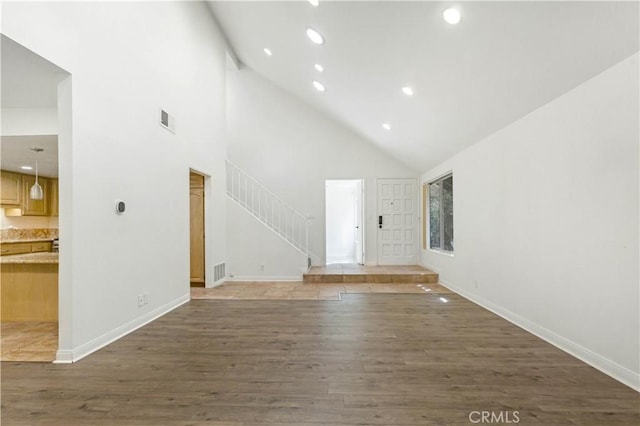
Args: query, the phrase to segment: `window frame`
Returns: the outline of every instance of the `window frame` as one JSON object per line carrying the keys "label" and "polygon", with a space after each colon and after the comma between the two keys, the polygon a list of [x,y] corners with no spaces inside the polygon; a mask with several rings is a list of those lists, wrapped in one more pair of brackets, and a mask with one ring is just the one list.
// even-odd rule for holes
{"label": "window frame", "polygon": [[[452,243],[452,250],[446,250],[444,247],[444,236],[445,234],[444,229],[445,225],[444,216],[444,204],[443,200],[444,192],[444,181],[451,177],[452,189],[451,188],[452,197],[452,204],[453,202],[453,172],[450,171],[432,180],[426,182],[427,188],[427,194],[428,200],[426,201],[426,205],[428,212],[428,223],[424,225],[428,226],[428,238],[427,245],[429,250],[443,254],[453,256],[455,251],[455,245]],[[440,184],[439,197],[439,225],[440,247],[432,247],[431,241],[432,241],[431,221],[432,217],[431,212],[431,198],[433,193],[431,185],[434,184]],[[454,229],[453,222],[453,209],[452,212],[452,230]]]}

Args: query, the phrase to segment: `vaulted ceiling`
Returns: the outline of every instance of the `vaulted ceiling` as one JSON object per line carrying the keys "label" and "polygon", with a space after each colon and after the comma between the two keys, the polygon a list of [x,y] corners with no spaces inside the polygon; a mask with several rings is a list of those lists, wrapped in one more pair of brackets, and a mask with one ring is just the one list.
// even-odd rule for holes
{"label": "vaulted ceiling", "polygon": [[[360,134],[364,138],[419,171],[424,171],[552,100],[639,50],[638,2],[471,2],[466,3],[378,1],[321,1],[317,7],[303,0],[284,2],[207,2],[240,61],[278,86]],[[456,5],[462,16],[460,24],[452,25],[443,20],[443,10]],[[304,34],[309,26],[324,35],[325,43],[317,46]],[[327,90],[319,93],[311,83],[315,80],[321,82]],[[403,86],[410,86],[414,92],[413,97],[402,93]],[[315,70],[314,64],[322,65],[324,72]],[[272,56],[265,55],[264,48],[270,49]],[[390,130],[383,129],[383,123],[388,123]]]}

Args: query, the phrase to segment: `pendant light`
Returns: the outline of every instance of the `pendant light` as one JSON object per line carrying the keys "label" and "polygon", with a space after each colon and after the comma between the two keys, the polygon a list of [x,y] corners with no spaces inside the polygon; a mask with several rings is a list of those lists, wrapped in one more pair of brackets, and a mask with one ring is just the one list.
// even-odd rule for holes
{"label": "pendant light", "polygon": [[30,149],[36,153],[36,179],[34,185],[30,189],[30,199],[37,200],[43,200],[43,190],[41,186],[38,181],[38,153],[44,151],[44,149],[36,147]]}

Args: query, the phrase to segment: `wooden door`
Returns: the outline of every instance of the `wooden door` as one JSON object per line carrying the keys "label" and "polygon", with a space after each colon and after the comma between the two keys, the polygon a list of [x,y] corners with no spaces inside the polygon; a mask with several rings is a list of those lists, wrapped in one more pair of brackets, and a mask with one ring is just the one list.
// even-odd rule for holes
{"label": "wooden door", "polygon": [[204,176],[191,172],[190,175],[190,280],[192,286],[204,286],[205,282],[205,239],[204,216]]}
{"label": "wooden door", "polygon": [[417,221],[416,216],[417,184],[415,179],[379,179],[377,192],[378,204],[378,265],[412,265],[418,263]]}
{"label": "wooden door", "polygon": [[59,216],[59,186],[58,179],[50,179],[50,216]]}
{"label": "wooden door", "polygon": [[0,193],[0,204],[5,205],[14,205],[19,207],[22,203],[22,175],[10,172],[2,171],[0,174],[0,182],[1,186]]}
{"label": "wooden door", "polygon": [[29,175],[24,175],[22,179],[23,189],[23,193],[22,216],[49,216],[49,194],[48,179],[39,176],[38,180],[43,190],[43,199],[39,200],[34,200],[30,198],[30,188],[34,185],[36,180],[35,176]]}

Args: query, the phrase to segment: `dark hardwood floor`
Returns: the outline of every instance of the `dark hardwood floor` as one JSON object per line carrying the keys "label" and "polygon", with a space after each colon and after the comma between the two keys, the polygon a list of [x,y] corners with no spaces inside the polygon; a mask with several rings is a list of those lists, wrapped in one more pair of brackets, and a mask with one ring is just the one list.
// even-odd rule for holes
{"label": "dark hardwood floor", "polygon": [[485,411],[522,425],[639,425],[639,394],[563,352],[455,294],[343,294],[343,301],[195,300],[73,365],[2,363],[2,425],[297,425],[471,425]]}

